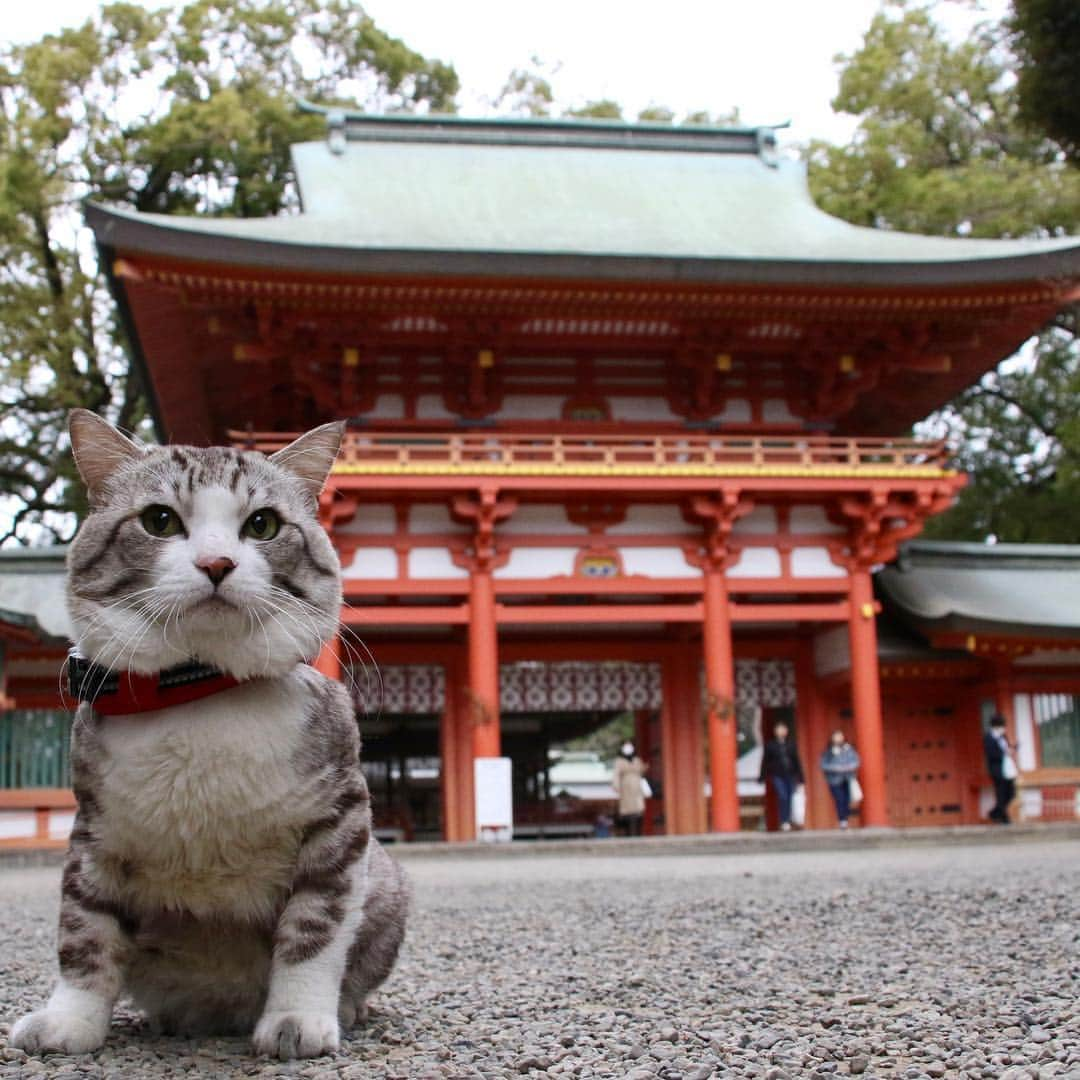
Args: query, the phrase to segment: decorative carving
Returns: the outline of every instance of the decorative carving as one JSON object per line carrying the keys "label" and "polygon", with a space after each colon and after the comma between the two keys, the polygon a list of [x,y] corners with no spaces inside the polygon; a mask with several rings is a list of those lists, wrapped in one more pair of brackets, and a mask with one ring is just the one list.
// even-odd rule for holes
{"label": "decorative carving", "polygon": [[334,526],[353,520],[358,508],[358,501],[355,497],[346,495],[328,483],[320,495],[318,509],[319,519],[324,529],[334,538]]}
{"label": "decorative carving", "polygon": [[472,727],[476,728],[490,726],[495,722],[495,716],[493,711],[475,692],[470,686],[463,686],[463,693],[465,701],[466,714]]}
{"label": "decorative carving", "polygon": [[472,572],[489,572],[505,564],[509,557],[509,546],[497,541],[494,534],[496,524],[510,516],[517,507],[517,500],[511,497],[500,497],[497,488],[485,487],[475,494],[461,494],[454,497],[451,504],[451,511],[455,518],[472,524],[474,531],[471,542],[462,542],[452,545],[451,550],[454,563]]}
{"label": "decorative carving", "polygon": [[736,562],[742,551],[728,542],[735,523],[753,509],[755,502],[737,489],[725,489],[718,495],[698,496],[689,501],[688,515],[704,522],[704,538],[702,544],[689,546],[685,549],[687,559],[692,565],[711,570],[724,570]]}
{"label": "decorative carving", "polygon": [[891,561],[895,557],[899,543],[918,535],[927,518],[946,509],[956,496],[952,486],[941,485],[916,491],[901,492],[878,486],[869,493],[842,497],[828,512],[829,520],[847,527],[847,536],[829,542],[828,548],[833,561],[850,572],[869,569],[875,565]]}

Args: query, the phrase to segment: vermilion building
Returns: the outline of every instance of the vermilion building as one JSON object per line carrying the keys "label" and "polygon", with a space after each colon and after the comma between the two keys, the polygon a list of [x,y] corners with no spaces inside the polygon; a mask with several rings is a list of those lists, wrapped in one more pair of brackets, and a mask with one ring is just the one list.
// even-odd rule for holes
{"label": "vermilion building", "polygon": [[[891,570],[878,599],[871,578],[963,485],[942,444],[909,438],[910,426],[978,378],[1080,294],[1080,247],[1075,240],[995,241],[932,238],[856,228],[817,210],[799,164],[778,158],[772,130],[330,114],[328,140],[293,148],[303,212],[266,220],[168,217],[91,207],[87,210],[164,440],[274,448],[314,423],[347,416],[350,429],[321,506],[346,575],[343,644],[319,663],[357,682],[369,759],[383,764],[382,808],[407,833],[473,838],[473,759],[505,753],[514,759],[518,824],[552,821],[546,749],[630,709],[657,788],[652,823],[670,833],[737,829],[748,812],[763,724],[792,718],[810,778],[810,824],[831,820],[815,762],[832,725],[847,726],[863,757],[864,825],[979,820],[981,715],[989,701],[1014,716],[1017,664],[1027,660],[1028,693],[1080,693],[1076,620],[1028,626],[1021,611],[990,629],[935,621],[904,590],[906,569]],[[1069,766],[1046,780],[1073,794],[1080,771]],[[355,634],[378,663],[356,657]],[[891,606],[879,635],[880,598]]]}

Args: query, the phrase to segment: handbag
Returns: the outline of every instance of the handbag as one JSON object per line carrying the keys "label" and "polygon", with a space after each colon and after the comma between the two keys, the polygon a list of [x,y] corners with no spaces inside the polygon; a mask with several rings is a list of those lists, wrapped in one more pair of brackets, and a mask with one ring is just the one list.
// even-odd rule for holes
{"label": "handbag", "polygon": [[801,785],[792,793],[791,806],[791,823],[800,827],[805,824],[806,816],[806,794],[805,787]]}
{"label": "handbag", "polygon": [[860,782],[856,777],[852,776],[849,781],[849,792],[850,802],[853,807],[859,806],[863,800],[863,791]]}
{"label": "handbag", "polygon": [[653,797],[653,790],[648,780],[643,775],[640,780],[641,786],[641,794],[644,799],[648,799]]}

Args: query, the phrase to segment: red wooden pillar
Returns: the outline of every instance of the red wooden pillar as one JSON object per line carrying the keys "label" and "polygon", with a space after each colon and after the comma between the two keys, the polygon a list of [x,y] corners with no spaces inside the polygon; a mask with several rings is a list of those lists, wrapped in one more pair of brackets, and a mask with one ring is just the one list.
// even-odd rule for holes
{"label": "red wooden pillar", "polygon": [[510,515],[517,505],[512,498],[499,498],[496,488],[484,487],[474,495],[457,495],[452,502],[453,515],[474,524],[472,547],[455,555],[455,561],[470,573],[469,620],[467,631],[466,683],[463,695],[464,705],[458,716],[458,775],[461,779],[461,802],[460,819],[468,839],[476,839],[474,763],[477,758],[500,756],[499,687],[496,604],[493,574],[496,567],[505,564],[508,554],[497,545],[494,533],[496,524]]}
{"label": "red wooden pillar", "polygon": [[736,521],[753,509],[753,502],[734,489],[726,489],[717,496],[693,498],[691,512],[705,522],[704,546],[695,554],[688,552],[688,558],[701,567],[703,574],[703,644],[705,675],[705,704],[709,746],[710,785],[712,789],[710,823],[714,831],[735,832],[740,826],[737,781],[737,735],[732,628],[725,570],[737,560],[740,553],[729,546],[729,538]]}
{"label": "red wooden pillar", "polygon": [[324,644],[313,666],[321,673],[334,680],[341,681],[343,676],[343,668],[341,654],[341,640],[338,634],[332,640]]}
{"label": "red wooden pillar", "polygon": [[664,655],[662,662],[661,744],[664,829],[665,835],[675,835],[681,833],[681,803],[678,789],[679,777],[676,748],[676,728],[680,711],[681,692],[680,671],[674,656]]}
{"label": "red wooden pillar", "polygon": [[681,690],[678,724],[680,754],[679,763],[682,793],[685,800],[684,815],[684,832],[697,834],[707,831],[708,814],[704,794],[704,727],[701,704],[700,657],[701,653],[688,642],[677,658],[678,679]]}
{"label": "red wooden pillar", "polygon": [[732,633],[727,586],[723,569],[706,564],[704,582],[704,646],[710,778],[712,790],[711,811],[711,826],[714,831],[735,832],[740,827],[737,782],[737,741]]}
{"label": "red wooden pillar", "polygon": [[499,702],[499,681],[494,583],[490,569],[477,569],[471,572],[468,638],[468,694],[472,727],[473,757],[498,757],[500,753]]}
{"label": "red wooden pillar", "polygon": [[466,838],[461,834],[461,797],[459,776],[457,719],[458,715],[457,700],[458,683],[448,664],[445,668],[445,698],[443,712],[440,718],[440,788],[443,828],[443,839],[447,841],[458,841]]}
{"label": "red wooden pillar", "polygon": [[865,826],[884,826],[888,824],[885,778],[885,758],[874,599],[869,568],[854,566],[850,572],[850,594],[849,637],[852,701],[855,725],[855,742],[862,761],[860,773],[863,795],[861,819]]}
{"label": "red wooden pillar", "polygon": [[824,706],[817,686],[812,639],[801,641],[795,661],[796,677],[796,703],[798,723],[798,742],[806,778],[807,802],[807,828],[825,828],[836,823],[832,803],[825,778],[820,766],[820,758],[829,738]]}

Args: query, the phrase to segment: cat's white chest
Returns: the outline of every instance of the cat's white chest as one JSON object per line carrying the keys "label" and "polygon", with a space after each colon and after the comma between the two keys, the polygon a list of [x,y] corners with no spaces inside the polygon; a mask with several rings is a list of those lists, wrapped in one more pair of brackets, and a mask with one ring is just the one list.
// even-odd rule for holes
{"label": "cat's white chest", "polygon": [[287,888],[303,824],[317,814],[314,780],[306,780],[296,766],[304,735],[305,682],[289,678],[247,685],[157,713],[107,718],[100,725],[101,870],[138,907],[225,913],[251,918],[267,918]]}

